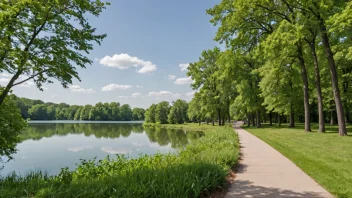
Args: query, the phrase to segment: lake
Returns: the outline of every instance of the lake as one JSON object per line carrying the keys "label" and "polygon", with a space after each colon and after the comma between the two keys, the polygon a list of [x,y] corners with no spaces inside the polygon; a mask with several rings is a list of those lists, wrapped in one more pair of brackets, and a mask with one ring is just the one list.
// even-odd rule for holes
{"label": "lake", "polygon": [[64,167],[69,167],[72,171],[81,159],[102,159],[109,155],[114,158],[116,154],[125,154],[135,158],[142,154],[152,155],[158,152],[161,153],[176,152],[177,148],[183,147],[193,140],[202,137],[202,132],[187,132],[183,130],[167,129],[156,127],[143,127],[141,122],[88,122],[66,121],[32,121],[24,132],[20,135],[22,142],[17,145],[17,153],[13,155],[14,159],[4,164],[4,168],[0,171],[0,175],[6,175],[14,171],[18,174],[22,174],[27,173],[32,170],[42,170],[46,171],[50,174],[56,174]]}

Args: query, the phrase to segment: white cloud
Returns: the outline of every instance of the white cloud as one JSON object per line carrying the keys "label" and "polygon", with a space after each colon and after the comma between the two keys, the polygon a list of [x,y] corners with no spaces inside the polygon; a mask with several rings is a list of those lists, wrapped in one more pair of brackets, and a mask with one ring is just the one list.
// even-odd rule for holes
{"label": "white cloud", "polygon": [[143,88],[143,86],[137,85],[134,87],[139,88]]}
{"label": "white cloud", "polygon": [[104,65],[108,67],[112,67],[120,69],[127,69],[133,67],[142,67],[136,72],[141,73],[147,73],[155,71],[157,69],[155,64],[154,64],[150,61],[146,61],[142,60],[137,57],[134,57],[127,54],[122,53],[120,54],[116,54],[111,57],[110,56],[106,56],[100,60],[100,64]]}
{"label": "white cloud", "polygon": [[78,85],[72,85],[68,88],[72,91],[70,92],[83,93],[92,94],[96,92],[92,89],[86,89],[82,88]]}
{"label": "white cloud", "polygon": [[131,97],[133,98],[137,98],[143,95],[140,93],[133,93]]}
{"label": "white cloud", "polygon": [[188,77],[184,78],[180,78],[176,79],[175,84],[180,85],[184,85],[193,83],[192,82],[192,81],[191,77]]}
{"label": "white cloud", "polygon": [[132,85],[124,85],[114,84],[110,84],[105,86],[102,88],[102,91],[106,92],[108,91],[121,90],[125,90],[129,89],[133,87]]}
{"label": "white cloud", "polygon": [[180,95],[182,94],[176,93],[172,95],[172,98],[177,99],[178,99],[182,96]]}
{"label": "white cloud", "polygon": [[[12,77],[12,75],[7,73],[3,73],[0,75],[6,77],[4,78],[0,78],[0,83],[4,85],[8,83],[9,82],[11,77]],[[27,81],[25,82],[20,84],[17,86],[28,88],[32,87],[35,83],[32,81]],[[29,77],[27,77],[23,75],[21,75],[15,83],[18,82],[22,81],[28,78]]]}
{"label": "white cloud", "polygon": [[43,86],[42,87],[43,90],[48,90],[48,88]]}
{"label": "white cloud", "polygon": [[52,98],[55,98],[61,96],[57,94],[52,94]]}
{"label": "white cloud", "polygon": [[149,94],[147,95],[154,97],[167,96],[171,96],[174,94],[172,92],[168,91],[162,91],[158,92],[149,92]]}
{"label": "white cloud", "polygon": [[185,94],[187,95],[185,96],[192,97],[193,97],[195,93],[196,92],[189,92]]}
{"label": "white cloud", "polygon": [[10,78],[14,75],[7,73],[1,73],[0,76],[7,77],[5,78]]}
{"label": "white cloud", "polygon": [[5,83],[9,82],[9,79],[5,78],[0,78],[0,83]]}
{"label": "white cloud", "polygon": [[168,78],[170,80],[175,80],[176,78],[177,77],[173,75],[169,75]]}
{"label": "white cloud", "polygon": [[34,82],[30,81],[25,81],[27,82],[22,83],[18,86],[23,87],[24,87],[28,88],[34,85]]}
{"label": "white cloud", "polygon": [[187,71],[189,66],[189,63],[183,63],[185,64],[180,64],[179,66],[181,69],[181,71]]}
{"label": "white cloud", "polygon": [[130,97],[128,96],[118,96],[119,99],[128,99]]}

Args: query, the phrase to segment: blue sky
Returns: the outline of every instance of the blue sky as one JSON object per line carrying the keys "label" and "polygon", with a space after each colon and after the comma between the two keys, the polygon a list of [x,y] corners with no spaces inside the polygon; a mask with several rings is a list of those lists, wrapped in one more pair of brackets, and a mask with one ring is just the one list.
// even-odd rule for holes
{"label": "blue sky", "polygon": [[[14,93],[19,96],[51,102],[83,105],[88,104],[94,104],[98,102],[119,102],[123,104],[129,104],[133,107],[141,107],[145,108],[152,104],[165,100],[170,101],[180,98],[190,101],[193,91],[189,86],[190,80],[186,78],[186,70],[182,71],[180,65],[185,66],[189,63],[197,61],[199,56],[203,50],[215,47],[217,43],[213,40],[217,29],[209,23],[210,17],[206,15],[205,10],[214,6],[220,0],[180,0],[176,1],[154,0],[143,1],[139,0],[111,0],[111,5],[97,18],[90,17],[89,20],[93,27],[96,27],[99,33],[106,33],[107,37],[101,46],[97,46],[88,56],[95,62],[84,69],[78,69],[82,82],[75,81],[69,89],[65,89],[57,82],[45,86],[43,93],[30,83],[14,88]],[[6,76],[0,76],[0,82],[5,80]]]}

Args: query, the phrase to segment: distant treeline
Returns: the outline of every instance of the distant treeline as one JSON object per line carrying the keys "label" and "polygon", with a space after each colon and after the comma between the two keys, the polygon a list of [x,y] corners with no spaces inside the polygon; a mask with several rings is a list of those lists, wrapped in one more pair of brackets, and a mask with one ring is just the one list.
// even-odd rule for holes
{"label": "distant treeline", "polygon": [[104,121],[123,121],[140,120],[144,120],[144,116],[145,110],[141,108],[132,108],[127,104],[120,106],[119,102],[104,103],[98,102],[95,106],[89,105],[82,106],[76,105],[69,105],[65,103],[56,104],[50,102],[46,103],[40,100],[33,100],[25,98],[21,98],[11,94],[11,100],[16,102],[17,106],[21,111],[21,114],[24,119],[39,120],[81,120]]}
{"label": "distant treeline", "polygon": [[182,124],[189,121],[189,118],[187,114],[188,108],[188,103],[183,100],[179,99],[173,102],[171,106],[169,102],[163,101],[157,104],[153,104],[146,110],[145,117],[145,122],[148,123],[170,124]]}

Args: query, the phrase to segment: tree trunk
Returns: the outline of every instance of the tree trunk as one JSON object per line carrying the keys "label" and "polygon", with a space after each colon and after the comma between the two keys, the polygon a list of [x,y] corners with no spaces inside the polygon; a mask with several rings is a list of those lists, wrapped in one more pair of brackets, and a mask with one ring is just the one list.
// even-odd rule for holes
{"label": "tree trunk", "polygon": [[2,104],[9,93],[14,83],[18,78],[21,75],[22,71],[18,70],[16,73],[11,79],[3,91],[0,95],[0,107],[1,105]]}
{"label": "tree trunk", "polygon": [[335,124],[334,119],[334,112],[333,109],[330,113],[330,125],[334,125]]}
{"label": "tree trunk", "polygon": [[320,22],[320,28],[323,45],[325,49],[329,65],[331,77],[332,85],[332,87],[334,95],[337,116],[339,129],[339,136],[343,136],[347,135],[346,124],[345,125],[344,111],[340,95],[340,92],[338,84],[338,76],[335,62],[329,41],[329,40],[326,28],[324,22],[322,18],[319,18]]}
{"label": "tree trunk", "polygon": [[215,122],[213,118],[212,122],[212,126],[215,126]]}
{"label": "tree trunk", "polygon": [[221,111],[222,110],[218,109],[218,125],[221,126]]}
{"label": "tree trunk", "polygon": [[304,100],[304,105],[305,123],[305,131],[307,132],[311,132],[310,122],[310,118],[309,99],[309,92],[308,81],[308,77],[304,59],[303,56],[302,45],[300,42],[297,46],[298,52],[298,57],[301,68],[301,73],[303,82]]}
{"label": "tree trunk", "polygon": [[323,99],[321,89],[321,85],[320,72],[318,60],[315,47],[315,40],[314,38],[313,42],[309,43],[311,50],[314,62],[315,80],[317,93],[318,107],[319,125],[319,132],[325,132],[325,120],[323,106]]}
{"label": "tree trunk", "polygon": [[290,120],[289,124],[289,128],[295,128],[294,113],[293,106],[291,103],[290,110],[290,116],[289,120],[290,118],[289,122]]}
{"label": "tree trunk", "polygon": [[260,110],[257,110],[256,115],[256,126],[257,128],[261,128],[261,115],[259,114],[261,114]]}
{"label": "tree trunk", "polygon": [[278,112],[278,119],[277,117],[278,121],[278,125],[281,126],[281,116]]}
{"label": "tree trunk", "polygon": [[270,127],[271,125],[272,127],[272,110],[269,114]]}
{"label": "tree trunk", "polygon": [[201,121],[198,122],[200,127],[201,124]]}
{"label": "tree trunk", "polygon": [[250,127],[251,123],[251,115],[249,113],[247,116],[247,126]]}
{"label": "tree trunk", "polygon": [[252,117],[252,125],[255,126],[256,124],[255,120],[255,116],[253,112]]}

